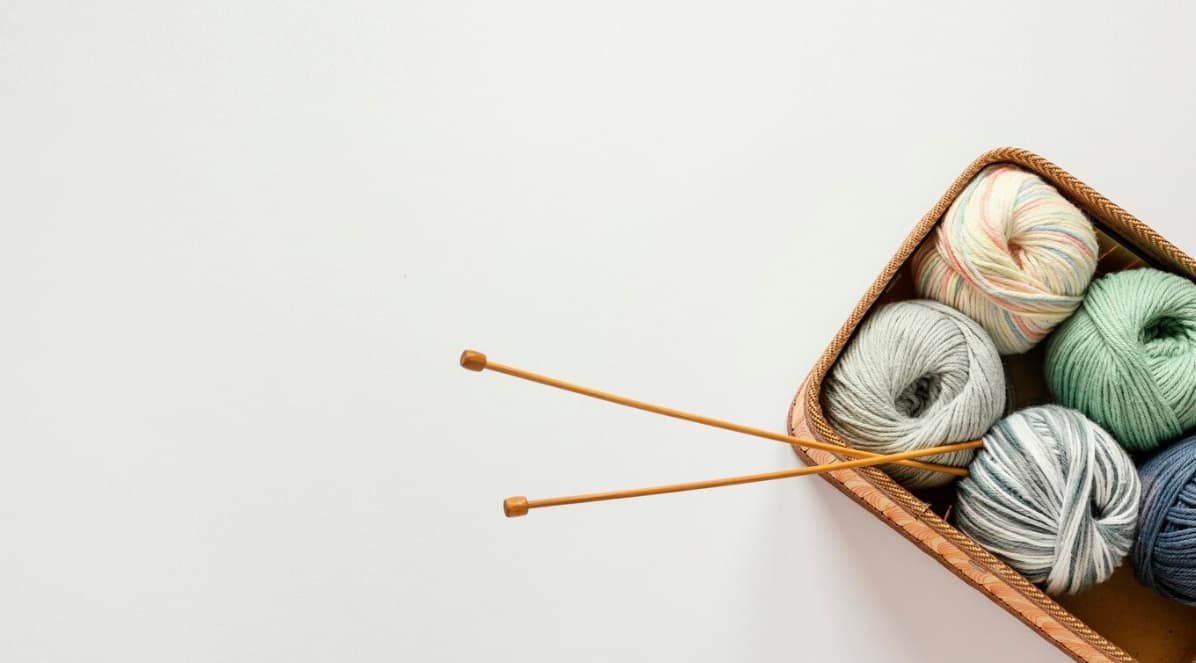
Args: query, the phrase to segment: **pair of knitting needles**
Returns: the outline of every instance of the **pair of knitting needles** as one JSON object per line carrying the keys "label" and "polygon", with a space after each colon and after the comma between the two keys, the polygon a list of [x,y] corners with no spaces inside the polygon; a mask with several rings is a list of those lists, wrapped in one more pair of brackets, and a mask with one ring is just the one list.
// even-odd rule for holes
{"label": "pair of knitting needles", "polygon": [[895,464],[962,477],[968,474],[965,468],[923,462],[912,459],[981,447],[982,441],[978,440],[884,455],[782,434],[660,406],[574,384],[491,361],[481,352],[465,349],[460,358],[460,366],[472,371],[488,370],[621,405],[714,427],[785,443],[857,457],[851,460],[781,471],[635,489],[531,500],[522,496],[509,497],[503,502],[504,513],[508,518],[524,516],[530,509],[645,496],[759,482],[883,464]]}

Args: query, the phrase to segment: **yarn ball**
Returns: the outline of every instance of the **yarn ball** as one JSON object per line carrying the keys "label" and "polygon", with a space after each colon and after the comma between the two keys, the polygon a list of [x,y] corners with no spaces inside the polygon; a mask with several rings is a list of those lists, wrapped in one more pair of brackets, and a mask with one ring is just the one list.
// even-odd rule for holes
{"label": "yarn ball", "polygon": [[1132,551],[1132,559],[1138,580],[1165,596],[1196,607],[1196,435],[1166,449],[1138,469],[1142,487],[1140,507],[1139,532]]}
{"label": "yarn ball", "polygon": [[1095,270],[1098,252],[1094,229],[1082,212],[1038,176],[1005,163],[984,168],[964,189],[950,207],[932,237],[914,256],[913,269],[918,296],[931,298],[956,308],[978,321],[991,336],[1000,354],[1019,354],[1033,347],[1078,307]]}
{"label": "yarn ball", "polygon": [[1154,269],[1139,269],[1109,274],[1095,281],[1075,315],[1061,326],[1048,342],[1044,376],[1057,402],[1078,409],[1109,430],[1128,450],[1139,451],[1152,449],[1196,425],[1196,284],[1181,277]]}
{"label": "yarn ball", "polygon": [[969,468],[969,475],[957,483],[956,526],[1002,560],[1053,595],[1078,592],[1108,578],[1131,549],[1139,506],[1140,483],[1130,457],[1106,431],[1076,411],[1053,404],[1023,409],[998,422],[983,439],[984,445]]}
{"label": "yarn ball", "polygon": [[[1005,378],[998,353],[986,333],[973,320],[949,307],[929,300],[911,300],[888,304],[874,311],[861,326],[824,381],[823,404],[828,421],[857,448],[879,453],[894,453],[977,439],[1002,415],[1005,405]],[[924,488],[947,483],[953,476],[897,465],[883,466],[894,479],[911,488]],[[963,467],[972,460],[974,449],[918,458],[922,461]]]}

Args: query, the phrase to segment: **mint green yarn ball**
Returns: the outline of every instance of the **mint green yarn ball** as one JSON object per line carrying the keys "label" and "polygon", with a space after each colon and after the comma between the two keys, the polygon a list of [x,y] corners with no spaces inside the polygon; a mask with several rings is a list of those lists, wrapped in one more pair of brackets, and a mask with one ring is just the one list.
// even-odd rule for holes
{"label": "mint green yarn ball", "polygon": [[1129,451],[1148,451],[1196,426],[1196,284],[1179,276],[1153,269],[1139,269],[1109,274],[1092,283],[1079,309],[1055,331],[1047,343],[1045,377],[1050,389],[1059,403],[1079,410],[1111,433]]}

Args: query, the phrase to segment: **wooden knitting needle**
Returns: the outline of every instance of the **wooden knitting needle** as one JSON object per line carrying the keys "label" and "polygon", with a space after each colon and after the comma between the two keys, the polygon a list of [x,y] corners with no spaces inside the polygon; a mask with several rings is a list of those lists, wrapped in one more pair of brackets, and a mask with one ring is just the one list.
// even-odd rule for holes
{"label": "wooden knitting needle", "polygon": [[893,454],[767,473],[619,491],[614,491],[532,500],[522,496],[508,497],[503,504],[504,514],[509,518],[524,516],[531,509],[599,501],[613,500],[758,482],[824,473],[839,470],[889,463],[900,460],[983,446],[981,440],[967,442]]}
{"label": "wooden knitting needle", "polygon": [[[879,454],[853,448],[799,438],[766,430],[733,423],[648,403],[582,386],[490,361],[485,354],[472,350],[465,350],[460,357],[460,365],[466,369],[479,372],[486,369],[526,380],[610,402],[654,413],[776,441],[862,458],[879,458]],[[967,469],[947,465],[928,463],[908,459],[925,454],[916,454],[912,456],[903,456],[908,460],[897,460],[896,464],[923,470],[963,477],[968,475]],[[981,446],[979,441],[964,442],[960,449]],[[888,460],[882,460],[878,463],[893,462]],[[959,450],[954,447],[948,451]]]}

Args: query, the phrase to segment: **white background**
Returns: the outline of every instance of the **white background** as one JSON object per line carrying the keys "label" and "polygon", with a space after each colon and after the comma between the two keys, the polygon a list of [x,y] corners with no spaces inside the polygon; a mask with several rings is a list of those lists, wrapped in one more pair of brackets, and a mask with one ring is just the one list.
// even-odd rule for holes
{"label": "white background", "polygon": [[908,230],[974,156],[1005,143],[1040,151],[1193,252],[1193,14],[1122,3],[1026,4],[656,3],[8,3],[0,7],[0,661],[1063,661],[1053,647],[819,480],[802,480],[501,516],[500,500],[511,493],[540,497],[789,468],[798,463],[786,446],[651,416],[455,365],[461,349],[474,346],[500,361],[691,410],[781,430],[789,400],[813,360]]}

